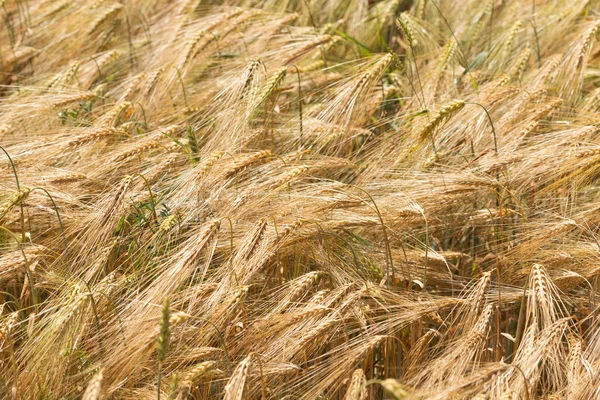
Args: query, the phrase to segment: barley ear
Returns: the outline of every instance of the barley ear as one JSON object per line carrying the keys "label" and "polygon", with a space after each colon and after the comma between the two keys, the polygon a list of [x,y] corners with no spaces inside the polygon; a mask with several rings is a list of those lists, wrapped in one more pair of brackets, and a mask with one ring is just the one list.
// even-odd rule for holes
{"label": "barley ear", "polygon": [[398,400],[403,400],[411,398],[410,393],[404,385],[400,384],[397,380],[393,379],[385,379],[379,383],[386,393],[392,398]]}
{"label": "barley ear", "polygon": [[225,387],[225,393],[224,400],[240,400],[244,398],[243,396],[247,377],[249,370],[251,358],[252,356],[250,355],[240,362],[234,371],[229,381]]}
{"label": "barley ear", "polygon": [[168,297],[164,299],[162,310],[161,313],[160,328],[159,335],[157,341],[157,357],[159,362],[158,371],[157,399],[160,400],[161,388],[161,383],[162,363],[165,361],[169,346],[170,338],[170,301]]}
{"label": "barley ear", "polygon": [[99,399],[102,392],[103,380],[104,380],[103,373],[103,369],[100,369],[92,378],[89,382],[87,387],[82,397],[82,400],[95,400]]}
{"label": "barley ear", "polygon": [[170,302],[169,298],[165,298],[163,305],[161,314],[160,327],[160,332],[157,341],[157,355],[158,361],[162,363],[166,359],[166,355],[168,351],[170,339]]}

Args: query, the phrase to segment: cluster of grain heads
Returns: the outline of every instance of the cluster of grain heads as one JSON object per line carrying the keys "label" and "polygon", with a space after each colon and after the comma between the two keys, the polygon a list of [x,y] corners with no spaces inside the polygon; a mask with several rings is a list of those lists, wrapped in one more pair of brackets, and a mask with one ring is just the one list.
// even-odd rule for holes
{"label": "cluster of grain heads", "polygon": [[462,109],[464,108],[466,103],[461,100],[455,100],[441,107],[438,112],[430,117],[429,121],[421,131],[419,135],[421,142],[431,137],[438,127],[442,125],[450,119]]}
{"label": "cluster of grain heads", "polygon": [[0,398],[238,399],[559,399],[574,400],[598,398],[600,325],[597,321],[600,150],[597,112],[600,107],[597,1],[545,2],[393,0],[296,2],[269,0],[263,2],[175,0],[22,1],[0,1],[0,135],[2,154],[0,189]]}
{"label": "cluster of grain heads", "polygon": [[252,356],[250,355],[243,359],[236,367],[225,388],[224,400],[242,400],[244,397],[246,382],[249,372],[251,366],[251,362]]}
{"label": "cluster of grain heads", "polygon": [[105,372],[101,368],[97,373],[93,375],[93,376],[89,382],[87,387],[82,397],[82,400],[98,400],[102,394],[103,384],[104,378],[103,373]]}
{"label": "cluster of grain heads", "polygon": [[409,47],[413,48],[417,45],[417,41],[415,39],[414,31],[411,20],[406,13],[402,13],[400,17],[397,21],[398,27],[402,32],[404,34],[409,46]]}
{"label": "cluster of grain heads", "polygon": [[356,369],[353,373],[350,379],[346,393],[343,400],[363,400],[367,399],[366,381],[364,371],[361,369]]}

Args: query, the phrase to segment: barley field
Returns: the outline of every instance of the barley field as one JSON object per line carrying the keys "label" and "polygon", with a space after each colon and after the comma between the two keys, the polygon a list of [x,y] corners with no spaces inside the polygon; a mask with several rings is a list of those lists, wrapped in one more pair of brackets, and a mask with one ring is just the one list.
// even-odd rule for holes
{"label": "barley field", "polygon": [[303,399],[307,400],[426,399],[600,400],[600,0],[559,0],[0,0],[0,399],[69,399]]}

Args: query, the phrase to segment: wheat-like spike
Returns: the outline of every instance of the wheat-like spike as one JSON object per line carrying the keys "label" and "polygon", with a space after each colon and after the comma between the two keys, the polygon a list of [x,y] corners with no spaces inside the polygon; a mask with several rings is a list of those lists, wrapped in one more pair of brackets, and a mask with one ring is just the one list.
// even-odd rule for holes
{"label": "wheat-like spike", "polygon": [[133,78],[125,89],[120,97],[121,100],[124,100],[128,99],[131,94],[139,84],[142,80],[146,79],[147,74],[145,73],[140,73]]}
{"label": "wheat-like spike", "polygon": [[444,46],[444,50],[442,54],[440,66],[439,64],[438,69],[442,71],[446,69],[448,62],[453,58],[456,51],[457,46],[455,41],[451,40]]}
{"label": "wheat-like spike", "polygon": [[125,111],[127,113],[131,112],[133,108],[131,102],[127,101],[124,101],[117,104],[108,112],[104,115],[102,119],[105,125],[114,125],[117,121],[118,117]]}
{"label": "wheat-like spike", "polygon": [[[164,145],[160,145],[164,150],[167,153],[180,152],[184,149],[186,145],[190,145],[188,139],[179,139],[178,142],[180,143],[172,142],[168,143]],[[194,155],[193,159],[197,162],[198,157]]]}
{"label": "wheat-like spike", "polygon": [[195,51],[196,46],[200,40],[206,36],[207,34],[213,36],[205,30],[203,30],[196,33],[189,38],[185,45],[183,54],[184,54],[183,60],[178,68],[181,70],[192,58]]}
{"label": "wheat-like spike", "polygon": [[521,76],[526,67],[528,61],[530,57],[532,51],[529,47],[525,47],[519,54],[507,74],[512,77],[514,77],[519,80]]}
{"label": "wheat-like spike", "polygon": [[247,295],[249,290],[249,286],[247,285],[243,285],[236,290],[233,295],[230,302],[230,306],[233,307],[243,302]]}
{"label": "wheat-like spike", "polygon": [[300,16],[298,13],[293,13],[285,16],[277,21],[273,24],[274,26],[271,30],[266,33],[268,36],[266,37],[270,37],[277,34],[284,26],[288,25],[297,20]]}
{"label": "wheat-like spike", "polygon": [[469,41],[473,42],[477,40],[482,29],[483,28],[488,16],[491,16],[495,2],[494,0],[488,0],[485,4],[485,6],[477,22],[471,32],[469,36]]}
{"label": "wheat-like spike", "polygon": [[595,149],[590,149],[579,152],[575,155],[579,158],[584,158],[600,155],[600,148],[593,148]]}
{"label": "wheat-like spike", "polygon": [[73,63],[67,72],[63,80],[66,86],[67,85],[71,82],[77,73],[81,64],[78,59],[77,61],[73,62]]}
{"label": "wheat-like spike", "polygon": [[189,369],[183,376],[181,382],[180,386],[183,390],[185,396],[188,393],[195,381],[200,379],[207,375],[214,376],[216,371],[221,371],[215,368],[216,362],[214,361],[206,361],[198,364]]}
{"label": "wheat-like spike", "polygon": [[299,278],[290,289],[287,300],[291,303],[296,301],[305,295],[309,288],[317,284],[323,274],[320,272],[313,271],[306,274]]}
{"label": "wheat-like spike", "polygon": [[291,224],[286,226],[282,231],[278,233],[277,239],[277,243],[284,239],[288,237],[291,233],[295,231],[302,226],[305,222],[306,221],[300,218],[295,221]]}
{"label": "wheat-like spike", "polygon": [[217,37],[216,34],[211,32],[225,21],[229,19],[234,18],[244,12],[244,10],[240,8],[236,8],[202,30],[195,33],[188,39],[184,47],[183,53],[184,55],[182,62],[178,65],[178,69],[181,70],[192,60],[197,52],[202,50],[205,46]]}
{"label": "wheat-like spike", "polygon": [[510,78],[508,75],[504,74],[502,75],[491,83],[491,90],[494,91],[502,86],[506,85],[509,81],[510,83]]}
{"label": "wheat-like spike", "polygon": [[97,18],[93,20],[87,32],[88,36],[92,34],[106,21],[110,18],[114,17],[123,7],[123,5],[119,3],[114,3],[101,13]]}
{"label": "wheat-like spike", "polygon": [[200,152],[200,147],[196,137],[196,135],[192,127],[190,126],[187,130],[187,137],[191,155],[195,161],[198,161],[198,156],[196,155]]}
{"label": "wheat-like spike", "polygon": [[[521,92],[521,88],[513,86],[510,86],[498,91],[494,90],[495,92],[489,98],[487,103],[490,108],[504,101],[509,99],[515,95]],[[496,89],[498,88],[493,88]]]}
{"label": "wheat-like spike", "polygon": [[574,68],[577,68],[582,65],[584,60],[587,56],[591,48],[591,44],[593,40],[596,36],[600,27],[600,20],[598,20],[589,28],[583,37],[583,41],[581,43],[580,48],[576,60]]}
{"label": "wheat-like spike", "polygon": [[75,172],[70,172],[54,177],[50,179],[50,182],[57,184],[75,182],[75,181],[84,180],[88,179],[88,176],[84,174]]}
{"label": "wheat-like spike", "polygon": [[307,332],[306,334],[299,338],[297,343],[296,348],[300,350],[304,348],[307,344],[326,332],[332,327],[333,327],[338,320],[331,318],[326,318]]}
{"label": "wheat-like spike", "polygon": [[67,97],[63,99],[52,103],[52,107],[57,108],[63,107],[68,105],[72,103],[83,102],[91,99],[95,97],[96,96],[95,94],[90,92],[85,92],[87,93],[83,93],[76,95],[72,95]]}
{"label": "wheat-like spike", "polygon": [[197,168],[194,173],[195,177],[200,178],[204,176],[208,172],[212,166],[218,162],[225,154],[225,152],[219,151],[215,151],[210,154]]}
{"label": "wheat-like spike", "polygon": [[250,21],[257,16],[263,14],[263,11],[258,9],[252,9],[250,10],[243,11],[242,15],[237,16],[236,18],[231,17],[229,18],[234,18],[229,21],[228,26],[224,31],[222,35],[225,36],[234,30],[239,30],[243,29],[245,24]]}
{"label": "wheat-like spike", "polygon": [[443,74],[447,67],[449,62],[453,59],[457,46],[455,41],[451,39],[444,48],[442,55],[441,60],[437,68],[435,79],[434,96],[435,97],[439,90],[441,85],[442,81]]}
{"label": "wheat-like spike", "polygon": [[240,98],[242,99],[246,97],[251,89],[254,77],[261,65],[260,61],[254,60],[247,64],[247,66],[244,71],[243,78],[244,84],[241,91]]}
{"label": "wheat-like spike", "polygon": [[474,177],[472,178],[462,178],[458,179],[455,181],[457,185],[465,186],[470,187],[476,188],[483,187],[492,187],[496,185],[498,183],[491,179],[478,179]]}
{"label": "wheat-like spike", "polygon": [[430,329],[422,336],[418,340],[411,348],[409,353],[408,358],[410,365],[409,371],[414,371],[413,375],[416,370],[420,364],[427,360],[427,352],[432,340],[439,334],[436,330]]}
{"label": "wheat-like spike", "polygon": [[143,97],[147,97],[150,93],[151,92],[160,76],[164,73],[166,69],[165,67],[162,67],[157,69],[151,74],[149,76],[142,92]]}
{"label": "wheat-like spike", "polygon": [[63,76],[63,73],[61,72],[57,73],[59,74],[54,75],[54,78],[50,79],[50,80],[46,85],[46,89],[49,89],[55,87],[58,82],[60,81]]}
{"label": "wheat-like spike", "polygon": [[322,35],[324,36],[317,37],[295,51],[289,54],[285,60],[284,60],[283,64],[286,65],[290,64],[303,55],[320,46],[331,42],[334,38],[329,35]]}
{"label": "wheat-like spike", "polygon": [[30,192],[30,188],[24,188],[20,190],[22,191],[17,192],[9,199],[0,205],[0,219],[4,218],[12,208],[14,206],[24,201],[28,196]]}
{"label": "wheat-like spike", "polygon": [[465,102],[461,100],[457,100],[445,105],[434,115],[430,121],[421,132],[420,135],[421,140],[425,140],[426,138],[430,137],[433,132],[445,122],[449,120],[453,116],[461,110],[465,106]]}
{"label": "wheat-like spike", "polygon": [[274,182],[270,184],[267,190],[270,191],[279,188],[283,185],[287,184],[300,176],[311,168],[308,166],[298,166],[286,172],[279,177]]}
{"label": "wheat-like spike", "polygon": [[163,233],[169,232],[177,222],[177,216],[174,214],[168,216],[164,219],[159,227],[159,231]]}
{"label": "wheat-like spike", "polygon": [[576,227],[577,227],[577,223],[574,221],[569,219],[561,222],[553,226],[549,229],[548,229],[546,233],[546,237],[553,237],[559,235],[563,233],[571,230]]}
{"label": "wheat-like spike", "polygon": [[408,42],[408,44],[411,48],[417,45],[416,39],[415,41],[414,31],[411,20],[406,12],[403,12],[400,17],[397,21],[397,27],[402,31],[406,38]]}
{"label": "wheat-like spike", "polygon": [[269,151],[261,151],[253,153],[247,155],[240,160],[236,161],[230,169],[226,171],[225,175],[230,176],[234,175],[241,171],[247,167],[255,163],[273,155],[273,153]]}
{"label": "wheat-like spike", "polygon": [[0,324],[0,353],[5,350],[5,346],[8,346],[11,339],[12,330],[16,325],[18,321],[19,316],[19,312],[12,312],[7,319]]}
{"label": "wheat-like spike", "polygon": [[320,305],[324,300],[326,296],[330,291],[326,289],[325,290],[321,290],[314,294],[308,302],[308,304],[316,305]]}
{"label": "wheat-like spike", "polygon": [[126,175],[121,181],[119,185],[116,190],[114,198],[110,205],[106,209],[103,220],[108,220],[113,214],[121,204],[125,197],[127,191],[134,177],[130,175]]}
{"label": "wheat-like spike", "polygon": [[550,102],[539,109],[535,114],[532,121],[528,124],[526,128],[523,129],[519,136],[524,136],[536,128],[540,121],[561,105],[563,104],[563,100],[559,98],[560,99],[555,99]]}
{"label": "wheat-like spike", "polygon": [[170,327],[170,322],[171,318],[170,311],[170,302],[168,296],[163,303],[161,314],[160,327],[159,334],[157,338],[157,358],[160,362],[164,362],[169,348],[171,332]]}
{"label": "wheat-like spike", "polygon": [[247,236],[247,240],[245,240],[243,244],[238,251],[238,255],[245,259],[249,259],[254,253],[259,244],[262,240],[265,234],[267,226],[267,220],[263,217],[256,223],[253,230],[251,230]]}
{"label": "wheat-like spike", "polygon": [[417,7],[415,14],[418,19],[422,20],[424,19],[427,2],[427,0],[422,0],[418,2]]}
{"label": "wheat-like spike", "polygon": [[472,307],[476,307],[474,309],[475,315],[479,315],[484,307],[486,298],[487,292],[491,283],[491,270],[483,274],[479,280],[476,289],[473,293],[469,302]]}
{"label": "wheat-like spike", "polygon": [[7,133],[11,130],[12,126],[11,124],[2,124],[4,125],[0,125],[0,137]]}
{"label": "wheat-like spike", "polygon": [[522,27],[523,25],[523,20],[517,20],[513,25],[509,31],[508,35],[503,44],[503,46],[504,52],[508,53],[512,52],[513,48],[513,45],[515,37]]}
{"label": "wheat-like spike", "polygon": [[122,54],[123,53],[118,50],[109,50],[97,59],[95,60],[98,70],[102,70],[104,67],[113,62],[117,60]]}
{"label": "wheat-like spike", "polygon": [[165,135],[168,136],[176,136],[179,134],[177,133],[181,128],[182,127],[178,124],[172,124],[174,125],[170,125],[163,128],[160,128],[160,132]]}
{"label": "wheat-like spike", "polygon": [[350,379],[346,393],[343,400],[367,400],[366,381],[364,372],[362,369],[356,369],[353,373]]}
{"label": "wheat-like spike", "polygon": [[301,67],[299,67],[299,71],[302,73],[318,70],[324,67],[325,65],[324,61],[320,59],[313,62],[305,65]]}
{"label": "wheat-like spike", "polygon": [[82,286],[76,283],[71,286],[68,297],[67,305],[65,308],[65,312],[62,318],[58,320],[58,321],[54,327],[55,333],[64,333],[69,327],[77,315],[81,315],[82,312],[88,304],[89,296],[82,293],[81,287]]}
{"label": "wheat-like spike", "polygon": [[394,57],[388,53],[381,57],[381,59],[362,75],[358,82],[354,86],[348,97],[353,97],[357,95],[366,88],[368,84],[370,84],[372,80],[378,78],[385,70],[391,62]]}
{"label": "wheat-like spike", "polygon": [[532,289],[538,298],[543,299],[547,298],[549,294],[548,291],[549,291],[548,284],[549,280],[546,273],[545,269],[539,264],[534,264],[532,267],[531,281],[531,285]]}
{"label": "wheat-like spike", "polygon": [[137,145],[130,149],[116,155],[110,162],[119,162],[131,157],[137,155],[141,154],[149,150],[154,149],[160,147],[160,143],[156,140],[152,139],[149,139]]}
{"label": "wheat-like spike", "polygon": [[181,111],[186,115],[188,115],[197,113],[202,110],[202,107],[186,107]]}
{"label": "wheat-like spike", "polygon": [[[297,324],[312,318],[318,317],[329,311],[329,309],[321,305],[315,305],[295,314],[292,314],[289,318],[285,320],[283,326],[293,326]],[[287,316],[290,314],[281,314]]]}
{"label": "wheat-like spike", "polygon": [[192,317],[192,316],[182,311],[171,314],[170,313],[169,323],[170,329],[172,329],[177,326],[188,320],[188,319]]}
{"label": "wheat-like spike", "polygon": [[239,400],[243,399],[244,392],[247,378],[249,371],[251,363],[251,357],[250,355],[245,358],[238,364],[233,372],[231,377],[225,387],[225,391],[224,400]]}
{"label": "wheat-like spike", "polygon": [[[0,257],[0,265],[2,266],[2,270],[0,273],[0,281],[4,281],[13,277],[11,276],[6,276],[12,272],[16,272],[17,273],[23,271],[26,264],[25,259],[20,251],[11,251]],[[25,249],[28,265],[34,265],[42,257],[43,248],[35,246]],[[2,314],[2,310],[0,307],[0,317]]]}
{"label": "wheat-like spike", "polygon": [[[488,304],[484,308],[471,332],[468,340],[466,346],[471,347],[480,342],[485,340],[487,333],[490,327],[489,324],[493,311],[493,304]],[[470,340],[474,343],[469,343]]]}
{"label": "wheat-like spike", "polygon": [[579,377],[578,371],[580,370],[582,363],[582,357],[583,355],[582,346],[583,348],[582,341],[573,335],[568,336],[569,349],[569,353],[567,359],[567,376],[568,380],[574,383]]}
{"label": "wheat-like spike", "polygon": [[[529,94],[529,101],[531,102],[535,102],[542,101],[546,96],[548,92],[548,88],[539,88]],[[522,107],[524,108],[520,108],[520,110],[526,111],[526,107]]]}
{"label": "wheat-like spike", "polygon": [[480,36],[481,30],[483,29],[484,25],[484,21],[481,19],[474,24],[469,34],[469,41],[472,42],[477,40]]}
{"label": "wheat-like spike", "polygon": [[21,46],[15,50],[10,52],[7,56],[4,57],[3,62],[3,66],[7,69],[14,64],[24,62],[30,59],[38,54],[38,50],[32,47],[26,46]]}
{"label": "wheat-like spike", "polygon": [[535,120],[533,121],[532,121],[525,127],[518,132],[517,137],[524,137],[528,135],[536,129],[540,123],[540,121],[539,120]]}
{"label": "wheat-like spike", "polygon": [[287,67],[282,67],[277,69],[273,75],[265,82],[261,91],[258,98],[259,100],[259,104],[263,103],[279,86],[283,81],[286,75],[287,71]]}
{"label": "wheat-like spike", "polygon": [[104,138],[126,134],[125,132],[119,129],[111,128],[99,128],[90,132],[76,137],[66,142],[65,145],[67,147],[74,147],[99,140]]}
{"label": "wheat-like spike", "polygon": [[553,74],[557,69],[560,65],[564,59],[564,54],[555,54],[546,62],[544,67],[541,73],[539,78],[540,82],[546,82],[551,79]]}
{"label": "wheat-like spike", "polygon": [[87,387],[82,397],[82,400],[98,400],[102,394],[102,390],[104,379],[104,370],[100,369],[92,378],[89,382]]}

